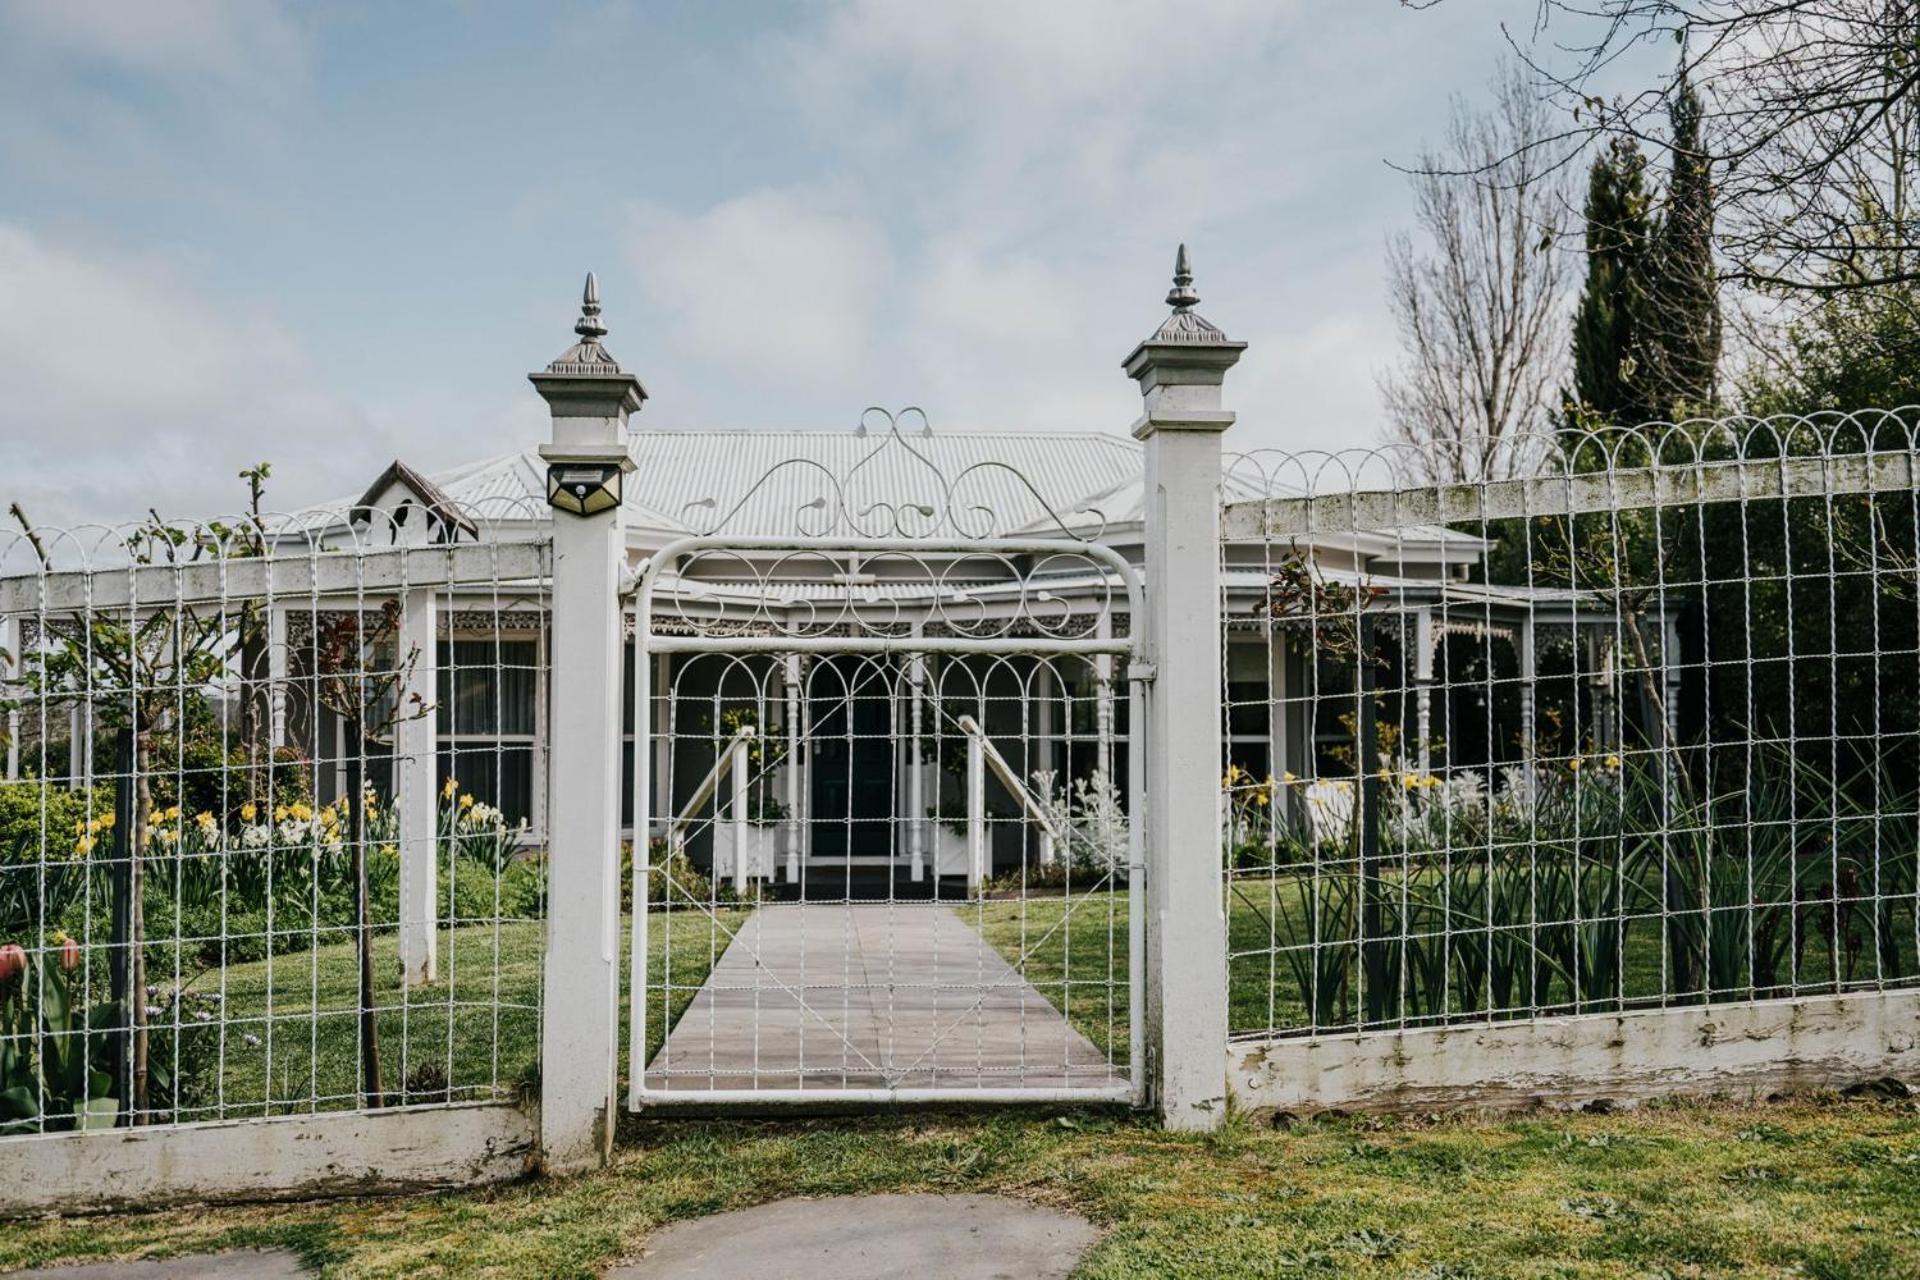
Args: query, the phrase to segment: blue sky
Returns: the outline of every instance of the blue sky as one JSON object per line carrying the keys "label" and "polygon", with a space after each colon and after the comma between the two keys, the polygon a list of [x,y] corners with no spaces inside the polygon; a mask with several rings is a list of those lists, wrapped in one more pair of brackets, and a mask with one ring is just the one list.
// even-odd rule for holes
{"label": "blue sky", "polygon": [[1159,320],[1174,244],[1192,243],[1204,314],[1253,345],[1228,386],[1237,443],[1318,446],[1365,442],[1379,430],[1375,374],[1394,354],[1382,287],[1382,243],[1409,213],[1404,178],[1389,168],[1437,133],[1450,93],[1479,93],[1503,48],[1502,20],[1527,29],[1535,0],[1460,0],[1415,13],[1390,0],[932,0],[519,5],[467,2],[284,4],[269,0],[0,0],[0,498],[24,498],[40,518],[217,511],[238,500],[237,467],[271,458],[282,504],[353,493],[395,455],[428,470],[538,442],[545,420],[523,377],[566,345],[582,272],[600,273],[612,349],[652,392],[641,422],[673,427],[851,427],[864,405],[925,405],[936,427],[1125,430],[1138,404],[1118,362]]}

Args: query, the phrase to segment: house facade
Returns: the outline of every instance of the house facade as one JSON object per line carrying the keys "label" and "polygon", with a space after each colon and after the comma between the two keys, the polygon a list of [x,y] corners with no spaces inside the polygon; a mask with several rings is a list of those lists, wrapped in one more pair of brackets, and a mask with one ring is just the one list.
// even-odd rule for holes
{"label": "house facade", "polygon": [[[631,609],[622,701],[628,769],[622,828],[637,836],[632,754],[637,716],[650,717],[644,833],[718,875],[770,882],[927,884],[1007,875],[1055,858],[1039,809],[1065,813],[1106,795],[1123,811],[1130,718],[1126,676],[1109,657],[925,655],[635,653]],[[1123,577],[1143,575],[1143,479],[1141,447],[1122,435],[1088,432],[934,432],[882,416],[858,431],[633,431],[624,488],[626,558],[632,580],[667,548],[707,535],[707,544],[660,567],[649,607],[655,629],[728,627],[795,636],[877,628],[912,635],[986,626],[1124,636],[1132,625]],[[1438,527],[1288,542],[1223,543],[1228,715],[1221,731],[1232,784],[1310,783],[1353,771],[1355,668],[1326,654],[1314,621],[1277,625],[1288,581],[1363,588],[1379,665],[1372,698],[1406,769],[1497,769],[1526,759],[1539,735],[1542,702],[1577,703],[1596,743],[1621,733],[1607,619],[1570,593],[1488,586],[1481,578],[1490,541]],[[530,843],[542,833],[547,724],[545,605],[539,584],[433,597],[436,730],[442,779],[526,824]],[[383,536],[452,543],[536,538],[549,517],[545,460],[529,449],[428,476],[398,462],[377,476],[344,521],[303,534],[339,545]],[[273,625],[278,740],[313,755],[323,797],[346,784],[344,725],[300,696],[316,619],[344,601],[287,602]],[[901,543],[945,520],[967,533],[1057,542],[1061,552],[1000,556],[905,549]],[[1225,502],[1268,496],[1256,467],[1236,458],[1221,477]],[[828,533],[874,535],[871,552],[796,551],[780,542]],[[968,738],[977,734],[992,765],[983,785],[968,782]],[[988,835],[985,861],[969,856],[966,825],[978,807]],[[1274,803],[1303,825],[1302,791],[1281,787]],[[635,707],[635,661],[646,662],[647,706]],[[732,821],[743,800],[726,773],[738,761],[747,820]],[[1112,554],[1098,565],[1080,552],[1091,545]]]}

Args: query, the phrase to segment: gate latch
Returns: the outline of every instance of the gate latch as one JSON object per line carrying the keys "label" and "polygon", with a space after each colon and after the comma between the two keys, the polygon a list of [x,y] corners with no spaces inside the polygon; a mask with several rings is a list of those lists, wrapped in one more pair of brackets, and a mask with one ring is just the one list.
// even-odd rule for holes
{"label": "gate latch", "polygon": [[1135,681],[1145,683],[1153,683],[1157,678],[1157,667],[1154,663],[1142,660],[1134,660],[1129,663],[1127,674],[1130,681]]}

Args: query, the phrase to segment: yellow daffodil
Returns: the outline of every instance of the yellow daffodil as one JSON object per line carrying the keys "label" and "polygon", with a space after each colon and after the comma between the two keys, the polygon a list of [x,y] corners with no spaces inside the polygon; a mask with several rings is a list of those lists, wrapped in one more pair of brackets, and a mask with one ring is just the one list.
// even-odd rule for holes
{"label": "yellow daffodil", "polygon": [[276,806],[273,812],[273,816],[276,823],[285,822],[290,814],[287,806],[282,805]]}
{"label": "yellow daffodil", "polygon": [[74,823],[74,833],[76,836],[85,834],[87,829],[86,821],[81,819],[76,819]]}
{"label": "yellow daffodil", "polygon": [[97,827],[102,830],[109,830],[114,826],[115,820],[115,816],[111,811],[102,815],[97,821]]}
{"label": "yellow daffodil", "polygon": [[93,850],[96,844],[96,838],[90,835],[84,835],[75,840],[74,851],[78,856],[86,856]]}
{"label": "yellow daffodil", "polygon": [[255,821],[258,812],[257,807],[253,802],[246,802],[240,808],[239,813],[241,818],[244,822],[251,823]]}
{"label": "yellow daffodil", "polygon": [[1289,771],[1284,771],[1281,776],[1281,780],[1286,783],[1292,783],[1298,780],[1295,774]]}
{"label": "yellow daffodil", "polygon": [[471,809],[475,803],[475,798],[470,794],[464,794],[460,796],[459,805],[460,809],[465,810]]}
{"label": "yellow daffodil", "polygon": [[1568,761],[1568,769],[1575,772],[1579,771],[1583,763],[1580,758],[1576,757]]}
{"label": "yellow daffodil", "polygon": [[1605,760],[1606,767],[1611,770],[1618,770],[1622,764],[1621,758],[1615,754],[1609,754]]}
{"label": "yellow daffodil", "polygon": [[214,817],[209,811],[202,811],[195,816],[195,821],[203,831],[212,831],[216,825]]}
{"label": "yellow daffodil", "polygon": [[453,777],[449,777],[443,786],[442,791],[442,797],[446,800],[452,800],[458,789],[458,783],[457,779]]}

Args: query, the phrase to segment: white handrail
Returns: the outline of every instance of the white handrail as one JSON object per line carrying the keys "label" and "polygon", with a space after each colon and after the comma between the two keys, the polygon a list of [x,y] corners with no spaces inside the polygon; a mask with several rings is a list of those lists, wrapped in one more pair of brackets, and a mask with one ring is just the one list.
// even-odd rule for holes
{"label": "white handrail", "polygon": [[[682,809],[669,825],[666,836],[670,857],[684,853],[685,831],[697,814],[716,793],[722,780],[731,774],[733,783],[729,819],[732,829],[734,855],[732,873],[736,893],[744,894],[747,886],[747,796],[749,743],[756,737],[756,726],[750,723],[741,726],[719,752],[714,763]],[[718,804],[714,822],[719,822]]]}
{"label": "white handrail", "polygon": [[956,722],[969,743],[968,793],[969,886],[977,884],[984,867],[984,782],[981,765],[991,769],[1017,801],[1026,815],[1042,828],[1040,855],[1041,866],[1054,863],[1057,847],[1070,846],[1069,836],[1058,827],[1055,815],[1039,803],[1018,775],[988,738],[983,728],[973,716],[963,713]]}

